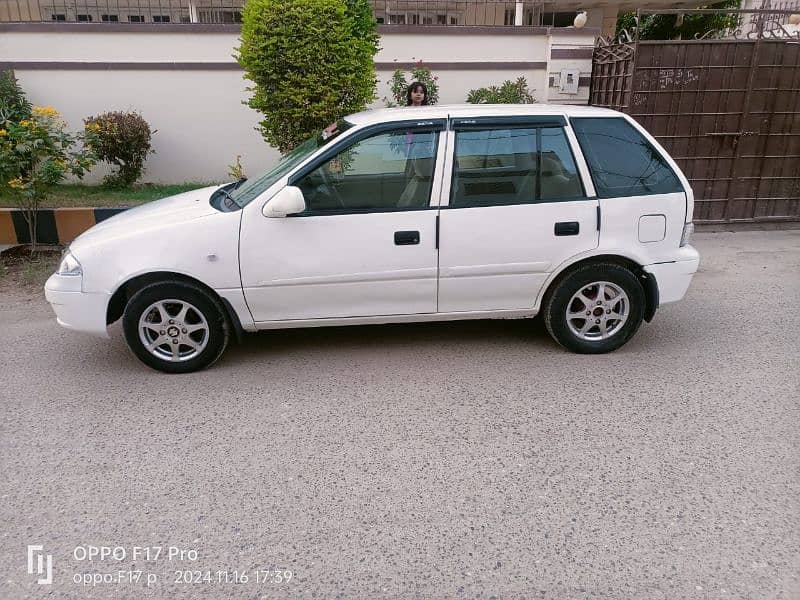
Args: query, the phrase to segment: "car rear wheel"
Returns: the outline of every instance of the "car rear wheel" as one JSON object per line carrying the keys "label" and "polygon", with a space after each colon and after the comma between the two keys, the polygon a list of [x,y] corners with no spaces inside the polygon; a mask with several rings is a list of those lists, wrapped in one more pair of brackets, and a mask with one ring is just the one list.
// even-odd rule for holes
{"label": "car rear wheel", "polygon": [[139,359],[151,368],[168,373],[186,373],[207,368],[221,356],[228,343],[229,327],[223,308],[217,299],[198,286],[183,282],[165,282],[148,285],[130,297],[123,314],[123,328],[128,346]]}
{"label": "car rear wheel", "polygon": [[603,353],[615,350],[623,345],[635,334],[642,322],[646,298],[642,285],[630,270],[617,264],[606,263],[584,265],[562,279],[548,293],[543,304],[543,309],[545,324],[552,337],[560,344],[573,352],[584,353]]}

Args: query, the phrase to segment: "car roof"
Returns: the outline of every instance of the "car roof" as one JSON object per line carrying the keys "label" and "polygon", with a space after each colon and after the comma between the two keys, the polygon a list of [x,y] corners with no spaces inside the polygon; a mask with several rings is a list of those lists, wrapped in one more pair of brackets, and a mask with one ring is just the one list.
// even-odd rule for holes
{"label": "car roof", "polygon": [[564,115],[568,117],[577,116],[621,116],[619,112],[610,109],[591,106],[579,105],[527,104],[452,104],[414,107],[384,108],[364,111],[347,116],[346,120],[358,126],[396,121],[456,117]]}

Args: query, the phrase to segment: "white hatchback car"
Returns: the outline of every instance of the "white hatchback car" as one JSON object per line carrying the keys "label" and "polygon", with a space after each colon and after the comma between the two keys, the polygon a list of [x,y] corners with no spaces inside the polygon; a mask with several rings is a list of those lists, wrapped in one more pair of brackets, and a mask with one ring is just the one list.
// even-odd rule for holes
{"label": "white hatchback car", "polygon": [[533,105],[469,105],[377,110],[351,115],[290,152],[273,170],[246,181],[196,190],[132,209],[96,225],[73,242],[44,288],[62,326],[107,337],[107,326],[121,318],[127,343],[136,356],[153,368],[172,373],[193,371],[211,365],[223,352],[232,334],[265,329],[355,324],[543,316],[549,333],[564,347],[582,353],[605,353],[623,345],[661,304],[682,299],[699,264],[698,252],[687,243],[692,230],[693,193],[684,175],[660,145],[632,119],[614,111],[589,107]]}

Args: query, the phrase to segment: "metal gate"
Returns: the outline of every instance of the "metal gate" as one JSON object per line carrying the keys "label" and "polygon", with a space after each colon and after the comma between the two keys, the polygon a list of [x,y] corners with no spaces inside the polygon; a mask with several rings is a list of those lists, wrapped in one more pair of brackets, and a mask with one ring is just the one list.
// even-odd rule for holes
{"label": "metal gate", "polygon": [[800,31],[786,23],[790,11],[763,11],[666,10],[639,12],[643,14],[733,13],[739,24],[716,39],[653,41],[638,40],[638,36],[628,43],[609,43],[601,39],[595,47],[589,104],[614,108],[635,117],[670,152],[691,183],[696,199],[694,218],[696,222],[717,223],[800,220]]}

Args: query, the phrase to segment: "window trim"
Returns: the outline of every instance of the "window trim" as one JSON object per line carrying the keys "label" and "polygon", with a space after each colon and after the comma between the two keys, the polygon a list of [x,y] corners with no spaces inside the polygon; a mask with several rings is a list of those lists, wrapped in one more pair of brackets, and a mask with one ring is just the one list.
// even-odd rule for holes
{"label": "window trim", "polygon": [[[449,185],[447,190],[447,204],[440,207],[443,209],[470,209],[508,206],[552,204],[556,203],[597,200],[589,193],[571,137],[568,132],[569,127],[565,118],[559,115],[553,116],[544,115],[538,116],[489,117],[469,119],[454,119],[451,126],[452,142],[452,148],[448,155],[449,163]],[[457,206],[453,206],[453,198],[456,164],[455,156],[458,131],[475,131],[501,129],[519,129],[517,128],[535,129],[536,133],[537,155],[537,173],[541,172],[541,129],[559,128],[563,133],[567,148],[571,154],[583,195],[563,198],[541,199],[541,177],[537,177],[533,201],[522,201],[510,200],[506,202]]]}
{"label": "window trim", "polygon": [[[447,119],[430,119],[428,120],[417,120],[397,121],[367,126],[354,132],[336,144],[322,152],[289,176],[287,185],[294,186],[302,179],[335,156],[347,150],[354,145],[368,138],[395,130],[405,132],[409,130],[419,130],[437,133],[433,155],[434,163],[434,169],[432,176],[430,198],[434,197],[437,192],[436,177],[440,162],[443,134],[446,130]],[[420,207],[373,208],[355,209],[337,209],[321,211],[314,211],[307,206],[306,211],[287,217],[298,218],[341,215],[424,211],[425,210],[438,210],[439,206],[434,205],[429,199],[428,205]]]}
{"label": "window trim", "polygon": [[658,192],[615,194],[607,195],[601,193],[596,181],[595,176],[589,163],[589,158],[584,148],[577,131],[573,129],[576,141],[585,160],[589,176],[595,189],[595,195],[597,199],[631,198],[636,197],[657,196],[676,193],[685,193],[685,185],[668,155],[653,144],[645,130],[622,115],[611,115],[607,116],[583,116],[570,118],[570,126],[572,120],[588,120],[611,119],[621,121],[630,127],[647,145],[652,150],[661,158],[662,163],[672,174],[678,185],[679,189],[667,192]]}
{"label": "window trim", "polygon": [[562,115],[509,115],[507,116],[487,116],[465,117],[458,117],[450,119],[450,129],[455,131],[462,130],[509,128],[565,127],[567,124],[566,118]]}

